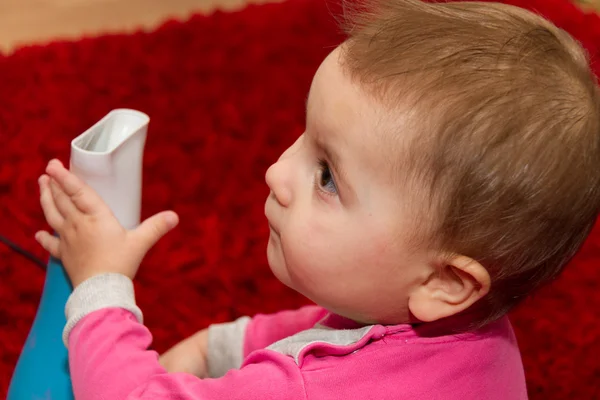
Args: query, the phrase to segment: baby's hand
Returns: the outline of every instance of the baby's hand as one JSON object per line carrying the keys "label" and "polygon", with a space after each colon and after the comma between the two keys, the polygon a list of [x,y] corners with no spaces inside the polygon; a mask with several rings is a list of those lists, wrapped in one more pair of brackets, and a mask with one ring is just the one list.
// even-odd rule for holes
{"label": "baby's hand", "polygon": [[39,178],[40,190],[40,201],[47,222],[57,233],[59,238],[45,231],[36,232],[35,239],[53,256],[61,260],[74,287],[92,276],[105,273],[120,273],[133,279],[144,256],[155,243],[178,224],[178,215],[171,211],[162,212],[147,219],[137,228],[129,231],[123,228],[108,207],[95,191],[70,172],[57,160],[51,160],[46,169],[47,175],[43,175]]}

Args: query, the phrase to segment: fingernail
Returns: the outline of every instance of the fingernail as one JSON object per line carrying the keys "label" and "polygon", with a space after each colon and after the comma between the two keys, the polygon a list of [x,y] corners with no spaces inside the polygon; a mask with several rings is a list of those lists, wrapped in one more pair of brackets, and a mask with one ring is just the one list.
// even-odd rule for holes
{"label": "fingernail", "polygon": [[178,218],[176,214],[174,213],[169,213],[165,215],[165,220],[169,227],[174,227],[178,222]]}
{"label": "fingernail", "polygon": [[59,160],[55,159],[51,159],[48,163],[46,170],[48,170],[48,168],[54,165],[56,166],[60,165],[60,164]]}

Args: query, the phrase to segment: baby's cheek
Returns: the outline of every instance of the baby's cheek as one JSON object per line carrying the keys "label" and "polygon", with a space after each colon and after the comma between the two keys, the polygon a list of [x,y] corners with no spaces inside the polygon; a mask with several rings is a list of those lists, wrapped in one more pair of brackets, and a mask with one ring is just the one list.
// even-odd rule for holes
{"label": "baby's cheek", "polygon": [[311,222],[307,219],[297,219],[285,238],[284,245],[285,256],[290,276],[296,285],[305,288],[313,287],[324,280],[330,279],[328,276],[332,273],[335,266],[335,259],[338,253],[335,238],[332,237],[331,232],[323,224]]}
{"label": "baby's cheek", "polygon": [[352,219],[346,219],[334,220],[328,225],[324,225],[316,223],[311,226],[312,238],[310,242],[310,252],[320,258],[318,264],[325,266],[324,271],[333,276],[332,279],[339,280],[341,276],[357,272],[356,269],[362,269],[365,262],[368,262],[369,255],[365,253],[365,248],[370,246],[363,234],[361,227],[356,225]]}

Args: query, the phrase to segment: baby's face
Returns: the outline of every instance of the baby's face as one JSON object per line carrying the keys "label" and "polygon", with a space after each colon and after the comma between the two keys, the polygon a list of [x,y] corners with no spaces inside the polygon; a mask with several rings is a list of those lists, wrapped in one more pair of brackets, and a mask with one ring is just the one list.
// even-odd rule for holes
{"label": "baby's face", "polygon": [[428,258],[424,251],[416,251],[408,246],[407,239],[414,228],[407,204],[403,201],[400,188],[392,182],[393,164],[393,146],[383,127],[383,110],[346,76],[339,63],[340,49],[335,49],[324,61],[315,75],[308,99],[306,130],[266,173],[266,180],[271,192],[265,203],[265,212],[271,229],[267,252],[270,267],[278,279],[328,310],[361,322],[399,323],[408,321],[407,301],[416,283],[426,279]]}

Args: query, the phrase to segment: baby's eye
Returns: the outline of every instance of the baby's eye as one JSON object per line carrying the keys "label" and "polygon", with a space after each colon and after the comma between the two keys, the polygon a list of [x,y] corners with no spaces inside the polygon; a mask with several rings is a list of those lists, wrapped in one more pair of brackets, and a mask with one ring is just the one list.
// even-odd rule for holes
{"label": "baby's eye", "polygon": [[322,191],[326,192],[326,194],[333,195],[337,194],[337,188],[328,164],[325,160],[319,159],[319,169],[317,174],[315,183],[318,189]]}

